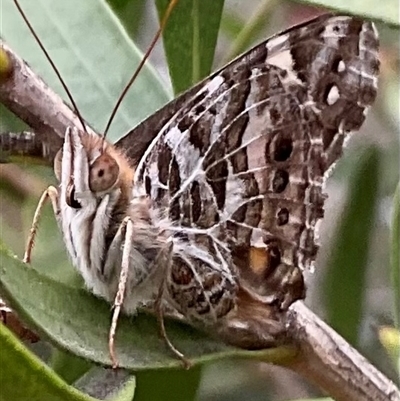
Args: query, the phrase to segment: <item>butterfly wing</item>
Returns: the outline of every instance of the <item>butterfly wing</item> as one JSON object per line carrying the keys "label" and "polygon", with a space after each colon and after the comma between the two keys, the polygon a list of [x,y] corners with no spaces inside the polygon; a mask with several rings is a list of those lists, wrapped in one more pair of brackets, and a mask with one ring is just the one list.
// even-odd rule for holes
{"label": "butterfly wing", "polygon": [[[220,267],[222,271],[229,269],[238,276],[241,286],[267,303],[286,309],[295,300],[304,297],[305,289],[301,270],[312,266],[317,252],[316,224],[323,216],[324,195],[322,188],[326,173],[341,154],[346,134],[359,129],[365,117],[365,111],[375,98],[379,65],[377,35],[372,24],[350,17],[323,16],[291,29],[268,40],[241,56],[159,112],[158,135],[144,140],[148,146],[138,166],[135,177],[135,193],[149,195],[160,210],[164,210],[180,235],[191,241],[191,248],[198,246],[210,253],[229,260],[228,267]],[[146,124],[138,128],[143,132]],[[152,121],[157,121],[157,112]]]}

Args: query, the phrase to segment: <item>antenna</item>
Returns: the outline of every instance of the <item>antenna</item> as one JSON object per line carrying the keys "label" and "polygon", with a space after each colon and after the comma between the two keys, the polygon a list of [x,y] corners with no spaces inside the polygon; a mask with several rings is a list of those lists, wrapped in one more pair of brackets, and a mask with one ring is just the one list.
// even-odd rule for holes
{"label": "antenna", "polygon": [[173,9],[178,2],[178,0],[171,0],[165,13],[160,23],[160,26],[151,43],[134,73],[126,85],[118,99],[113,109],[104,131],[103,137],[105,138],[113,120],[126,94],[140,72],[149,57],[165,27],[166,24]]}
{"label": "antenna", "polygon": [[22,9],[18,1],[19,0],[13,0],[19,12],[36,41],[44,54],[46,58],[49,62],[52,68],[56,74],[66,93],[82,126],[84,131],[87,132],[86,126],[84,120],[81,115],[71,93],[68,88],[61,75],[55,64],[52,60],[32,26],[29,21]]}

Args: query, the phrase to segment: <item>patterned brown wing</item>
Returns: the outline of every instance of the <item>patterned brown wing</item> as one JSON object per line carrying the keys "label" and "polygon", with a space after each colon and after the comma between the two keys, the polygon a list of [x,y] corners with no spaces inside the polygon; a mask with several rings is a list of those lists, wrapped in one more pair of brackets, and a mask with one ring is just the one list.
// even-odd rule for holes
{"label": "patterned brown wing", "polygon": [[361,128],[367,107],[375,100],[379,65],[377,35],[372,24],[350,17],[323,16],[274,37],[249,51],[197,86],[195,93],[186,94],[184,103],[169,116],[139,163],[135,179],[136,193],[150,195],[158,210],[164,210],[179,236],[189,242],[191,249],[198,247],[217,257],[214,262],[224,259],[233,275],[238,278],[242,288],[258,296],[264,302],[285,309],[295,300],[304,297],[305,289],[301,270],[312,266],[317,252],[316,224],[323,216],[324,195],[322,189],[325,174],[341,154],[344,140],[349,132]]}

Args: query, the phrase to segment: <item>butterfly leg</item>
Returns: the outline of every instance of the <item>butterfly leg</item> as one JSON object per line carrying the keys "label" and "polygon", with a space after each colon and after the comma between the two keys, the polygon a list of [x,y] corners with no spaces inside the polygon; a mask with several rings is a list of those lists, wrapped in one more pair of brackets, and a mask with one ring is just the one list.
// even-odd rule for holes
{"label": "butterfly leg", "polygon": [[133,225],[132,221],[130,217],[126,217],[121,224],[117,232],[116,237],[124,238],[123,243],[123,248],[121,268],[117,291],[113,307],[114,311],[112,317],[111,325],[109,333],[109,344],[108,342],[110,356],[113,368],[117,368],[119,366],[115,351],[115,337],[119,315],[123,304],[125,292],[129,269],[129,259],[132,247]]}
{"label": "butterfly leg", "polygon": [[49,198],[51,201],[54,213],[57,219],[58,218],[60,211],[58,204],[58,192],[56,188],[50,185],[43,193],[40,199],[36,208],[30,231],[27,243],[25,250],[23,261],[26,263],[30,263],[31,259],[31,255],[34,245],[35,238],[38,230],[39,221],[43,207]]}
{"label": "butterfly leg", "polygon": [[[186,358],[184,354],[177,349],[172,343],[169,338],[166,332],[164,317],[164,308],[162,303],[163,299],[164,291],[164,280],[162,280],[154,306],[154,307],[158,322],[160,331],[160,335],[165,342],[167,346],[176,357],[181,360],[185,369],[189,369],[193,364]],[[173,244],[171,240],[168,245],[168,249],[161,251],[160,254],[162,253],[167,254],[167,267],[172,263],[172,248]],[[169,266],[167,270],[169,270]]]}
{"label": "butterfly leg", "polygon": [[160,290],[155,303],[155,310],[159,326],[160,331],[160,335],[165,342],[167,346],[176,357],[181,360],[185,369],[189,369],[193,364],[185,357],[185,355],[181,352],[173,345],[166,332],[162,302],[163,295],[162,297],[163,291],[161,286]]}

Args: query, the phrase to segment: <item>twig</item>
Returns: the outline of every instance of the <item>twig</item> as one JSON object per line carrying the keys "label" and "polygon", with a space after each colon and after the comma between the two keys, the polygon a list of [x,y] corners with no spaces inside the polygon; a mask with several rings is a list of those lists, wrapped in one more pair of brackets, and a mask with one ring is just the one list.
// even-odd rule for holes
{"label": "twig", "polygon": [[[65,131],[68,126],[75,126],[80,129],[81,125],[77,117],[73,112],[54,91],[49,88],[31,69],[24,61],[20,58],[0,39],[0,51],[2,51],[2,59],[10,65],[10,72],[0,77],[0,102],[30,126],[34,130],[40,141],[48,147],[49,155],[54,156],[61,147]],[[89,127],[88,130],[94,132]]]}
{"label": "twig", "polygon": [[[289,311],[287,330],[283,335],[300,348],[300,355],[287,363],[287,367],[297,372],[321,388],[325,389],[333,398],[339,401],[400,401],[400,393],[396,386],[356,351],[328,326],[324,323],[300,302],[296,302]],[[80,125],[78,119],[63,101],[39,78],[32,71],[29,67],[4,44],[0,42],[12,63],[12,76],[0,82],[0,101],[32,127],[43,143],[47,145],[50,153],[55,152],[60,148],[65,129],[69,126],[75,126],[79,129]]]}
{"label": "twig", "polygon": [[300,348],[300,352],[295,359],[289,363],[288,367],[295,371],[324,390],[334,399],[338,401],[400,401],[400,392],[393,382],[386,377],[331,328],[319,318],[301,302],[295,302],[290,309],[288,333]]}

